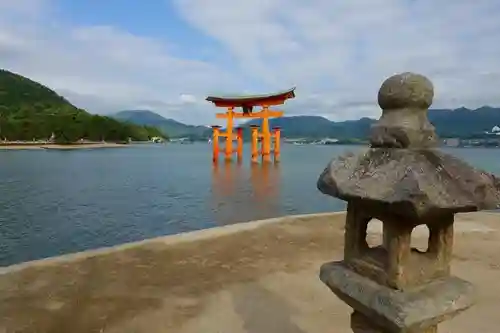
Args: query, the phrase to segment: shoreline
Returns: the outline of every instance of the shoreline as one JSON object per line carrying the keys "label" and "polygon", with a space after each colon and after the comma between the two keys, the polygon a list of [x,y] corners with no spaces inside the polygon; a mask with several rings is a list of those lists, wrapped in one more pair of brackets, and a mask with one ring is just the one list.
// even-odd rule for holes
{"label": "shoreline", "polygon": [[119,148],[131,146],[130,144],[112,143],[86,143],[64,144],[42,143],[0,143],[0,150],[39,150],[43,149],[64,150],[86,149],[105,148]]}
{"label": "shoreline", "polygon": [[[0,324],[0,331],[11,332],[83,333],[92,332],[196,333],[201,332],[299,332],[304,333],[325,332],[334,327],[338,333],[351,332],[349,325],[350,309],[330,292],[318,277],[320,266],[327,262],[343,259],[345,212],[283,216],[282,217],[219,227],[157,238],[105,248],[23,263],[0,269],[0,312],[6,314]],[[498,325],[495,320],[500,297],[500,288],[493,283],[500,278],[497,244],[500,240],[499,215],[495,213],[476,212],[456,215],[453,260],[453,274],[474,284],[477,289],[477,306],[448,322],[442,323],[442,330],[463,333],[474,331],[495,332]],[[382,241],[382,227],[380,221],[374,220],[374,225],[367,230],[367,243],[373,247]],[[412,233],[412,245],[419,247],[427,245],[428,235],[422,231]]]}
{"label": "shoreline", "polygon": [[[348,211],[336,211],[330,212],[289,215],[226,225],[160,236],[120,244],[89,249],[81,251],[64,253],[59,255],[15,263],[7,266],[0,266],[0,276],[30,267],[42,267],[48,265],[50,266],[83,260],[93,257],[112,254],[130,250],[138,249],[159,244],[163,246],[174,246],[186,243],[190,243],[210,240],[212,239],[234,235],[245,232],[251,232],[269,225],[278,225],[320,219],[330,219],[334,220],[345,215]],[[498,218],[498,212],[492,211],[482,211],[478,212],[462,213],[457,214],[456,220],[457,228],[456,233],[485,232],[489,232],[488,228],[483,228],[480,223],[476,223],[477,217]],[[367,230],[373,233],[382,234],[381,224],[369,226]],[[414,234],[421,234],[422,230],[417,227]],[[343,226],[344,220],[341,221]],[[468,226],[464,225],[465,221]]]}
{"label": "shoreline", "polygon": [[168,245],[173,246],[179,244],[207,240],[223,236],[228,236],[242,232],[255,230],[267,225],[278,224],[303,219],[308,220],[316,218],[324,218],[333,217],[346,214],[346,211],[291,215],[259,220],[255,220],[203,229],[183,232],[180,233],[149,238],[137,241],[128,242],[112,246],[108,246],[76,252],[72,252],[59,255],[16,263],[6,266],[0,266],[0,276],[30,267],[37,267],[41,266],[62,264],[75,261],[82,260],[92,257],[103,255],[107,255],[123,251],[136,249],[145,246],[157,244]]}

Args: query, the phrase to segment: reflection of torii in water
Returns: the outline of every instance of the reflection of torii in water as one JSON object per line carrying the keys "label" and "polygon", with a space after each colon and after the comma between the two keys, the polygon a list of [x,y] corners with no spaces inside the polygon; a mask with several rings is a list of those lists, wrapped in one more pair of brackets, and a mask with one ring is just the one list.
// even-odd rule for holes
{"label": "reflection of torii in water", "polygon": [[280,168],[278,164],[264,164],[260,165],[252,164],[251,167],[251,182],[254,194],[255,194],[254,198],[260,201],[267,201],[272,204],[274,200],[278,196],[280,183],[279,175]]}
{"label": "reflection of torii in water", "polygon": [[[279,198],[280,176],[280,170],[279,165],[273,164],[252,164],[249,176],[247,172],[248,170],[241,165],[228,163],[224,163],[220,166],[214,166],[212,178],[212,207],[217,223],[225,225],[240,222],[259,219],[269,218],[281,215],[281,208]],[[248,183],[248,175],[251,179]]]}

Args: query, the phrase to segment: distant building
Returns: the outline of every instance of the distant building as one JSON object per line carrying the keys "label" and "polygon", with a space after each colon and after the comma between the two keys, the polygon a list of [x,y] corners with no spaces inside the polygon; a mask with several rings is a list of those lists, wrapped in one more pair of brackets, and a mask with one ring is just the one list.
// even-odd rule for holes
{"label": "distant building", "polygon": [[445,139],[444,142],[445,146],[452,147],[458,147],[460,144],[460,139],[458,138],[447,138],[449,139]]}
{"label": "distant building", "polygon": [[151,140],[152,142],[157,143],[162,143],[163,141],[164,140],[160,137],[152,137]]}
{"label": "distant building", "polygon": [[500,127],[496,125],[490,130],[492,131],[485,131],[484,133],[489,135],[493,135],[500,136]]}
{"label": "distant building", "polygon": [[339,142],[339,140],[334,138],[326,138],[321,140],[320,139],[319,144],[329,145],[330,144],[334,144]]}

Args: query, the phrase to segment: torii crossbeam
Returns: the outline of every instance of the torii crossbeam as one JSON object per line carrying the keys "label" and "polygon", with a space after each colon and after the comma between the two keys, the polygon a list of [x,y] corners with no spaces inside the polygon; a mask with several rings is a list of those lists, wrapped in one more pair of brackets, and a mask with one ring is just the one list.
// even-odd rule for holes
{"label": "torii crossbeam", "polygon": [[[242,161],[243,133],[243,128],[236,128],[236,134],[234,134],[234,119],[249,118],[255,118],[262,119],[261,132],[258,131],[258,126],[252,126],[252,162],[257,162],[259,152],[262,157],[263,162],[271,162],[271,142],[274,137],[274,161],[279,163],[280,153],[280,128],[274,128],[272,134],[269,127],[269,118],[274,118],[283,116],[283,111],[269,109],[270,106],[281,105],[288,99],[295,98],[295,88],[271,94],[263,95],[233,96],[210,96],[205,99],[208,101],[214,103],[216,107],[226,107],[228,112],[215,114],[217,119],[227,119],[227,123],[225,132],[220,131],[220,126],[212,126],[213,130],[213,162],[217,164],[219,153],[219,136],[226,139],[224,153],[226,161],[231,161],[233,152],[233,140],[236,139],[238,144],[236,152],[238,160]],[[254,107],[261,107],[260,111],[254,112]],[[234,108],[241,108],[241,112],[237,112]],[[260,152],[258,145],[260,138],[261,144]]]}

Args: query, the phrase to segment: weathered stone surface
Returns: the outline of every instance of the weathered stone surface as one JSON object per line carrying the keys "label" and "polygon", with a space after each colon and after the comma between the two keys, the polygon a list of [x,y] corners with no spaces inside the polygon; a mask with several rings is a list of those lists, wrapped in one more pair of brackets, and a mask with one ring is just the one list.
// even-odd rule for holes
{"label": "weathered stone surface", "polygon": [[[356,333],[436,333],[438,324],[471,306],[473,293],[472,285],[455,277],[450,277],[450,264],[453,245],[453,226],[455,213],[500,208],[500,179],[470,166],[461,160],[436,149],[437,139],[434,128],[427,118],[427,109],[433,102],[433,84],[423,76],[411,73],[404,73],[387,79],[380,88],[378,100],[383,112],[381,118],[372,128],[370,139],[371,148],[361,154],[348,153],[330,162],[318,179],[317,186],[320,192],[348,201],[346,223],[344,261],[321,266],[320,278],[336,295],[354,309],[351,319],[351,328]],[[369,248],[366,239],[367,225],[373,217],[383,222],[383,245]],[[424,252],[411,248],[411,234],[416,225],[426,225],[429,229],[428,249]]]}
{"label": "weathered stone surface", "polygon": [[317,184],[318,188],[322,193],[348,201],[357,200],[380,206],[398,216],[414,219],[419,218],[427,214],[467,212],[488,209],[496,209],[500,207],[500,179],[490,174],[472,167],[460,159],[435,149],[412,149],[372,148],[362,154],[357,155],[350,153],[333,160],[326,168],[320,176]]}
{"label": "weathered stone surface", "polygon": [[384,81],[378,93],[378,102],[380,107],[385,110],[399,109],[407,107],[422,109],[426,109],[430,107],[434,98],[433,84],[429,79],[422,75],[409,72],[405,72],[390,77]]}
{"label": "weathered stone surface", "polygon": [[428,149],[436,143],[434,128],[427,119],[427,108],[431,105],[433,97],[433,87],[431,82],[421,74],[403,73],[389,78],[382,84],[377,98],[383,111],[381,118],[372,128],[371,149],[360,155],[349,153],[332,161],[320,176],[317,186],[321,192],[348,201],[362,200],[366,205],[374,205],[395,215],[413,220],[418,219],[427,214],[466,212],[488,209],[496,209],[500,207],[500,180],[494,176],[474,168],[459,159],[435,149]]}
{"label": "weathered stone surface", "polygon": [[500,207],[500,180],[494,176],[474,168],[459,159],[435,149],[428,149],[435,145],[437,138],[434,128],[427,118],[427,108],[431,105],[433,97],[433,87],[431,82],[421,74],[403,73],[389,78],[381,86],[378,97],[379,104],[383,110],[382,116],[372,129],[371,138],[371,149],[360,155],[349,153],[332,161],[320,176],[317,186],[321,192],[347,201],[362,200],[365,204],[379,206],[397,216],[409,218],[413,220],[418,219],[427,214],[466,212],[488,209],[496,209]]}
{"label": "weathered stone surface", "polygon": [[451,277],[434,281],[414,290],[406,292],[397,291],[387,287],[381,286],[375,282],[352,271],[341,262],[333,262],[322,265],[320,272],[320,279],[341,299],[369,320],[365,326],[370,326],[373,332],[377,332],[375,328],[384,328],[381,332],[402,333],[425,332],[445,320],[449,319],[473,305],[475,294],[472,284],[456,277]]}
{"label": "weathered stone surface", "polygon": [[[372,322],[360,312],[354,311],[351,315],[351,328],[354,333],[385,333],[388,331],[381,327],[374,326]],[[437,333],[437,324],[426,328],[422,330],[418,329],[409,333]]]}
{"label": "weathered stone surface", "polygon": [[432,103],[434,93],[432,83],[425,77],[419,74],[407,73],[403,73],[389,78],[383,83],[379,91],[378,98],[379,105],[383,110],[382,116],[379,120],[372,128],[370,136],[371,147],[411,148],[415,147],[426,148],[436,146],[438,139],[433,125],[427,119],[427,109]]}
{"label": "weathered stone surface", "polygon": [[[431,220],[424,220],[430,226],[429,230],[428,249],[424,251],[420,251],[411,247],[411,234],[415,226],[407,223],[400,223],[400,219],[392,217],[388,211],[381,215],[379,211],[371,211],[370,208],[360,203],[349,202],[345,227],[345,234],[344,263],[352,270],[382,285],[399,290],[408,290],[438,278],[444,278],[449,276],[453,239],[454,214],[440,215]],[[368,222],[375,217],[383,222],[383,245],[376,247],[369,247],[366,239]]]}

